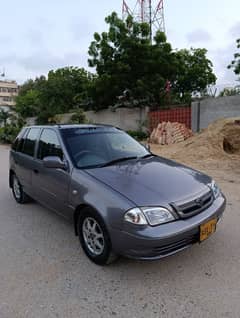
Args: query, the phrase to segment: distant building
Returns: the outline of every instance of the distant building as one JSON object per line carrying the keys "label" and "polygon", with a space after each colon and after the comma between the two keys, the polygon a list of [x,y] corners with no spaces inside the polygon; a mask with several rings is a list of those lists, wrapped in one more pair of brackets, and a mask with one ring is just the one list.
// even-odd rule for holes
{"label": "distant building", "polygon": [[16,82],[17,81],[1,80],[0,81],[0,108],[2,108],[7,110],[11,110],[11,108],[15,106],[15,99],[18,94],[18,86]]}

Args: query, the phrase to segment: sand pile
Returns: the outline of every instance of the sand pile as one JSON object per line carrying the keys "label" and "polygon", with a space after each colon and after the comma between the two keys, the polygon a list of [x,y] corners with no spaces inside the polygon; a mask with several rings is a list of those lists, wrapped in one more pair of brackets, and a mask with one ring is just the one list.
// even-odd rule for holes
{"label": "sand pile", "polygon": [[222,133],[224,138],[223,141],[223,147],[224,151],[230,154],[239,154],[240,156],[240,120],[234,120],[234,122],[231,122],[225,125],[223,130]]}
{"label": "sand pile", "polygon": [[230,118],[228,119],[221,119],[216,121],[209,125],[209,127],[205,129],[200,133],[196,134],[192,137],[178,144],[167,146],[153,146],[153,151],[161,155],[170,157],[174,159],[179,159],[185,162],[189,162],[198,160],[202,161],[206,164],[208,160],[220,161],[225,159],[229,161],[233,160],[240,165],[240,118]]}

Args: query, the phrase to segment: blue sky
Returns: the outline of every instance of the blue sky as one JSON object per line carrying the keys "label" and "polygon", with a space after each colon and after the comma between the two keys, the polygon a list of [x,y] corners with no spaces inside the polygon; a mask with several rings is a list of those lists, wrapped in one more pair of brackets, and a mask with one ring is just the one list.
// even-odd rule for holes
{"label": "blue sky", "polygon": [[[87,67],[87,55],[88,47],[92,39],[92,35],[96,31],[102,32],[106,29],[104,18],[114,10],[121,15],[121,0],[93,0],[89,1],[75,0],[43,0],[39,1],[21,0],[12,0],[11,2],[1,1],[0,54],[0,71],[5,67],[7,79],[16,79],[20,84],[27,79],[43,74],[47,74],[50,69],[71,65]],[[236,49],[235,40],[240,37],[240,1],[236,0],[181,0],[165,0],[165,21],[168,39],[174,48],[206,47],[209,51],[208,55],[214,64],[214,69],[218,79],[218,84],[227,86],[236,84],[236,77],[231,70],[227,70],[226,66],[231,60]],[[128,4],[133,7],[136,0],[127,0]]]}

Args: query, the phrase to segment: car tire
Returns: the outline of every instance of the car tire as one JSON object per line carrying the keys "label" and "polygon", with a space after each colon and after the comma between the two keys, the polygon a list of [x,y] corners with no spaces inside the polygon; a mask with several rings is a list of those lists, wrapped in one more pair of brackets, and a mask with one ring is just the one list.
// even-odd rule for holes
{"label": "car tire", "polygon": [[112,251],[112,247],[110,238],[106,227],[101,217],[94,211],[90,208],[85,208],[80,215],[78,219],[78,233],[80,242],[83,249],[85,253],[91,261],[98,265],[107,265],[113,262],[117,259],[117,255]]}
{"label": "car tire", "polygon": [[30,201],[30,197],[24,192],[22,186],[19,181],[16,175],[14,174],[13,173],[12,180],[12,192],[15,199],[17,203],[22,204],[26,203]]}

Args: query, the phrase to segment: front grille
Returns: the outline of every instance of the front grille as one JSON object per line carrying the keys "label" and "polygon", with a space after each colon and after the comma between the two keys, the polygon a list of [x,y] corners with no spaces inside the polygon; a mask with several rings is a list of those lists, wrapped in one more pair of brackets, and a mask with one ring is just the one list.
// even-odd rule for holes
{"label": "front grille", "polygon": [[185,248],[185,247],[189,247],[188,246],[198,242],[198,235],[192,235],[176,242],[164,245],[165,246],[157,247],[153,248],[153,252],[158,255],[162,255],[162,256],[170,254],[178,251]]}
{"label": "front grille", "polygon": [[199,195],[193,199],[189,200],[185,202],[179,202],[171,204],[173,205],[173,206],[182,218],[187,218],[195,215],[203,211],[209,207],[212,204],[213,200],[213,195],[211,190],[207,191],[209,192]]}

